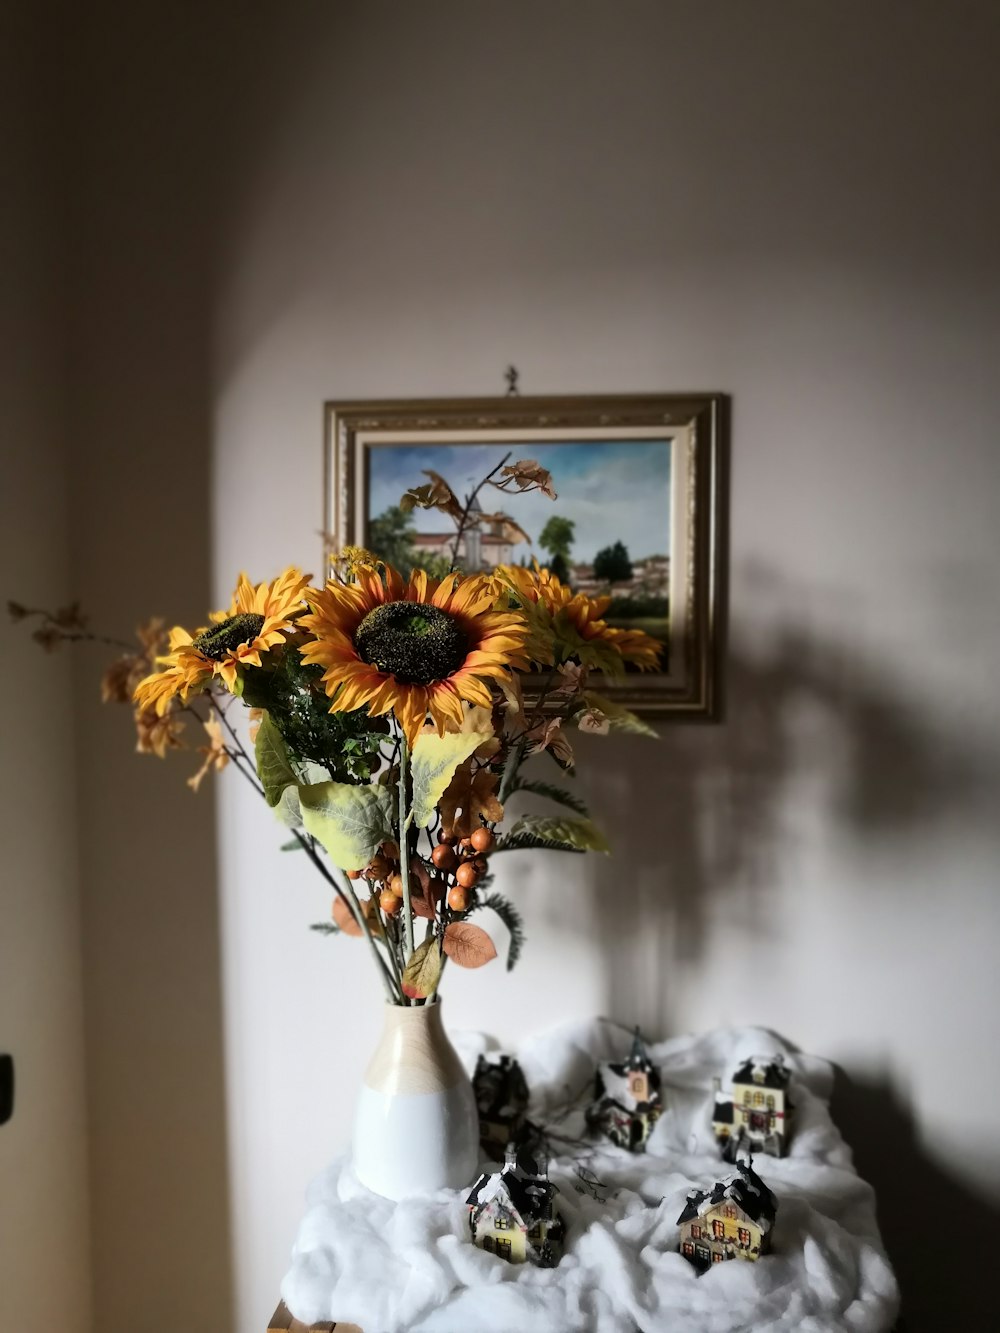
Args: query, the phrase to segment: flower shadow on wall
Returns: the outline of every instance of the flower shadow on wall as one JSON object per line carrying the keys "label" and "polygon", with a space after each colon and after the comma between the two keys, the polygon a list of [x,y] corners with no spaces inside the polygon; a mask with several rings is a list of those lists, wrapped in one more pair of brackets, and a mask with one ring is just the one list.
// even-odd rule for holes
{"label": "flower shadow on wall", "polygon": [[[941,734],[884,673],[864,664],[858,652],[787,626],[772,633],[767,647],[744,651],[737,637],[728,653],[726,718],[717,727],[666,726],[658,745],[643,751],[641,765],[612,737],[604,764],[590,767],[588,786],[604,813],[614,855],[602,866],[589,867],[592,889],[588,932],[608,943],[599,956],[605,970],[607,1012],[657,1026],[669,1022],[678,966],[689,977],[708,953],[708,937],[724,917],[751,949],[783,933],[776,884],[799,880],[807,893],[817,838],[842,838],[863,853],[952,819],[995,793],[996,777],[971,740]],[[651,938],[656,940],[659,961],[654,976],[640,962]],[[622,911],[623,894],[634,893],[631,911]],[[880,890],[874,878],[864,890]]]}

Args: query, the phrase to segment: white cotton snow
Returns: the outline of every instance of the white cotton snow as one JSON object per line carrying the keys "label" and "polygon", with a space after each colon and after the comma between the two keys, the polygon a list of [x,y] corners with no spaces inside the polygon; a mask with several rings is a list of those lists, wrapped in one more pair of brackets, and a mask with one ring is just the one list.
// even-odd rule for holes
{"label": "white cotton snow", "polygon": [[[347,1160],[337,1161],[314,1181],[281,1294],[294,1315],[307,1324],[327,1320],[356,1322],[368,1333],[649,1333],[669,1329],[673,1333],[821,1333],[824,1329],[882,1333],[891,1328],[898,1308],[898,1290],[876,1227],[873,1190],[859,1178],[828,1110],[833,1071],[823,1060],[792,1053],[771,1033],[743,1028],[649,1045],[650,1057],[662,1070],[664,1111],[643,1154],[632,1155],[605,1142],[554,1143],[549,1175],[561,1190],[556,1202],[568,1227],[564,1256],[554,1270],[514,1264],[476,1249],[468,1239],[465,1199],[471,1187],[393,1204],[360,1186]],[[734,1169],[720,1160],[711,1127],[714,1077],[726,1087],[733,1071],[748,1057],[780,1053],[792,1071],[791,1097],[795,1107],[789,1154],[780,1160],[758,1154],[753,1166],[779,1200],[770,1253],[754,1263],[732,1259],[699,1276],[677,1251],[677,1218],[691,1189],[708,1189]],[[617,1026],[598,1020],[562,1026],[527,1040],[516,1053],[531,1091],[530,1117],[568,1139],[587,1139],[583,1115],[598,1060],[624,1058],[632,1038]],[[466,1033],[453,1037],[470,1071],[486,1041]],[[575,1168],[595,1173],[604,1202],[583,1189]]]}

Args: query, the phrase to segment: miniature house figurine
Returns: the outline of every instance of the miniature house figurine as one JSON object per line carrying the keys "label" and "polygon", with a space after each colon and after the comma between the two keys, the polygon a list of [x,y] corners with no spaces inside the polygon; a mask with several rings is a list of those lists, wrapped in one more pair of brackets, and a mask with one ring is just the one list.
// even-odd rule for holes
{"label": "miniature house figurine", "polygon": [[792,1106],[788,1094],[790,1072],[780,1055],[751,1057],[733,1075],[731,1095],[722,1094],[716,1079],[713,1130],[722,1150],[723,1160],[735,1162],[739,1154],[747,1151],[760,1152],[774,1156],[782,1156],[787,1146]]}
{"label": "miniature house figurine", "polygon": [[558,1188],[547,1178],[547,1169],[524,1151],[511,1146],[507,1150],[504,1168],[496,1173],[484,1173],[476,1182],[467,1200],[471,1238],[474,1244],[485,1251],[515,1263],[530,1262],[542,1267],[555,1267],[561,1257],[566,1226],[552,1203]]}
{"label": "miniature house figurine", "polygon": [[634,1152],[642,1151],[662,1110],[659,1072],[652,1064],[637,1028],[628,1060],[620,1063],[604,1062],[598,1066],[595,1084],[595,1100],[586,1113],[587,1124],[593,1129],[600,1129],[612,1143]]}
{"label": "miniature house figurine", "polygon": [[479,1115],[480,1140],[484,1153],[496,1160],[503,1160],[508,1144],[515,1140],[522,1125],[529,1100],[528,1090],[521,1068],[516,1060],[506,1054],[492,1060],[479,1055],[473,1079],[473,1087]]}
{"label": "miniature house figurine", "polygon": [[734,1174],[724,1181],[717,1183],[711,1191],[697,1191],[690,1194],[677,1221],[680,1228],[679,1251],[702,1274],[714,1264],[736,1258],[753,1261],[768,1252],[777,1206],[775,1197],[748,1162],[739,1161]]}

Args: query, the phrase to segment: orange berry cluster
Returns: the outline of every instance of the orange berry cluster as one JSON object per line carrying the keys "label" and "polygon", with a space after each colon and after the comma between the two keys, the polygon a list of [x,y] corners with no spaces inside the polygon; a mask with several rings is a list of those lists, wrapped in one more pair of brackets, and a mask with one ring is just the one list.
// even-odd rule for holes
{"label": "orange berry cluster", "polygon": [[444,829],[439,835],[439,845],[433,849],[432,860],[437,869],[455,880],[447,895],[448,906],[455,912],[464,912],[468,910],[471,895],[487,870],[487,856],[494,846],[495,839],[491,830],[484,826],[477,829],[468,837],[459,838]]}
{"label": "orange berry cluster", "polygon": [[399,848],[395,843],[386,842],[363,870],[348,871],[348,877],[353,880],[363,879],[367,882],[371,891],[379,890],[379,905],[388,916],[395,916],[400,910],[402,903],[402,880],[399,871]]}

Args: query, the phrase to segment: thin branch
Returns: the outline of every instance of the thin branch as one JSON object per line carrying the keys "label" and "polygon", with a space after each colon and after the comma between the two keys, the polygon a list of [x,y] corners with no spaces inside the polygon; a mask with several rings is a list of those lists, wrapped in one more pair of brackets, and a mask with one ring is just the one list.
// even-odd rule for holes
{"label": "thin branch", "polygon": [[451,555],[452,569],[457,568],[458,549],[467,524],[472,505],[481,490],[504,465],[511,456],[512,451],[508,451],[496,466],[482,478],[470,494],[466,497],[466,501],[452,546]]}

